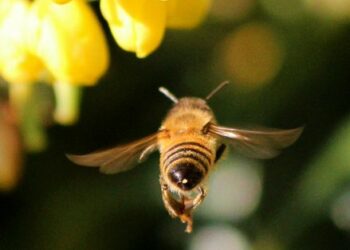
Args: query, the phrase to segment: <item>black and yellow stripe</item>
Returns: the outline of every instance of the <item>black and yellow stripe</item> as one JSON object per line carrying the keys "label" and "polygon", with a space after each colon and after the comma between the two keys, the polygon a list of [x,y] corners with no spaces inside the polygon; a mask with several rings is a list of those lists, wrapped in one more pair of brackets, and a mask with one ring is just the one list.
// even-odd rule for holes
{"label": "black and yellow stripe", "polygon": [[198,168],[203,174],[207,173],[211,164],[213,164],[212,159],[213,152],[208,148],[202,144],[197,142],[183,142],[175,145],[171,147],[165,151],[162,163],[164,167],[165,172],[175,166],[187,162],[192,162],[194,167]]}

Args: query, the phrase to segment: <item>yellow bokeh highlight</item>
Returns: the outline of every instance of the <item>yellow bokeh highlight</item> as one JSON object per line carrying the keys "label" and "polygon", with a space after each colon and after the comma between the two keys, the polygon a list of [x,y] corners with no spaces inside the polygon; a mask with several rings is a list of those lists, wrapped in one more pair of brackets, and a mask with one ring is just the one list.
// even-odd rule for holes
{"label": "yellow bokeh highlight", "polygon": [[224,70],[228,77],[232,78],[234,83],[243,87],[254,88],[269,83],[276,76],[280,69],[282,64],[284,52],[283,48],[277,36],[271,27],[266,24],[256,22],[247,24],[240,27],[235,31],[227,36],[224,41],[223,41],[219,50],[219,60]]}
{"label": "yellow bokeh highlight", "polygon": [[312,12],[321,17],[336,20],[345,20],[349,21],[350,19],[350,1],[348,0],[303,0],[307,8]]}
{"label": "yellow bokeh highlight", "polygon": [[215,0],[212,5],[211,11],[211,15],[221,20],[240,20],[250,15],[256,6],[256,0]]}

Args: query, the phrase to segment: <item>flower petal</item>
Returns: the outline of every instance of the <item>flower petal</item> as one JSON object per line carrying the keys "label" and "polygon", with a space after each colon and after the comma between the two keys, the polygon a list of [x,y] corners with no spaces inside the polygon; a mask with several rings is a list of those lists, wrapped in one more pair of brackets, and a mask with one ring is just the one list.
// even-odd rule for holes
{"label": "flower petal", "polygon": [[72,0],[51,0],[59,4],[64,4]]}
{"label": "flower petal", "polygon": [[123,49],[127,51],[134,52],[136,51],[136,36],[134,28],[134,21],[130,15],[122,8],[117,4],[117,1],[113,0],[101,0],[100,5],[101,11],[104,17],[109,24],[110,29],[118,45]]}
{"label": "flower petal", "polygon": [[120,22],[119,19],[118,15],[117,13],[119,9],[117,4],[117,0],[100,0],[100,6],[101,12],[104,17],[107,21],[109,23],[111,23],[116,24]]}
{"label": "flower petal", "polygon": [[205,17],[209,9],[211,4],[211,0],[168,0],[167,3],[168,10],[167,23],[167,27],[172,28],[192,28],[198,25]]}
{"label": "flower petal", "polygon": [[[145,57],[155,50],[160,44],[163,38],[165,30],[166,14],[166,3],[159,0],[148,0],[138,1],[132,0],[128,1],[122,0],[117,1],[115,0],[101,0],[101,9],[104,16],[109,23],[111,31],[117,43],[125,50],[137,53],[137,57],[141,58]],[[109,9],[113,5],[113,10]]]}
{"label": "flower petal", "polygon": [[109,58],[107,44],[101,27],[95,15],[85,0],[72,0],[69,2],[61,5],[53,3],[52,0],[38,0],[33,3],[30,34],[28,34],[30,41],[30,46],[34,53],[40,57],[43,61],[56,80],[69,83],[84,84],[90,85],[96,82],[106,70],[108,66]]}
{"label": "flower petal", "polygon": [[[24,34],[26,29],[26,18],[29,11],[29,2],[25,0],[19,0],[15,1],[12,1],[12,6],[1,4],[1,8],[0,13],[5,14],[0,20],[0,70],[1,74],[8,82],[15,83],[29,83],[37,80],[44,69],[39,59],[34,56],[35,55],[30,54],[25,45],[25,38]],[[2,12],[6,9],[6,13]]]}

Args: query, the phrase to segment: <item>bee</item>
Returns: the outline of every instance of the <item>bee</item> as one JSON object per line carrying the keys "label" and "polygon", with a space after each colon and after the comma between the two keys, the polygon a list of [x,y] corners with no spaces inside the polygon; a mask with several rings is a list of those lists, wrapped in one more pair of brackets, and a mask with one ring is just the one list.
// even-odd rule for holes
{"label": "bee", "polygon": [[205,99],[194,97],[184,97],[179,99],[163,86],[158,89],[175,104],[169,111],[157,132],[136,141],[109,149],[82,155],[66,155],[70,160],[79,165],[91,167],[100,167],[101,172],[107,174],[119,173],[130,169],[138,162],[144,161],[148,155],[157,150],[160,152],[160,180],[161,192],[164,205],[170,216],[179,218],[182,222],[187,224],[185,232],[191,233],[193,225],[192,213],[202,202],[207,194],[206,181],[210,173],[226,149],[226,145],[230,145],[236,151],[246,156],[261,159],[273,158],[283,149],[294,143],[302,133],[303,127],[288,130],[276,129],[266,129],[253,130],[227,127],[219,125],[212,110],[207,103],[213,95],[229,83],[224,82],[212,90]]}

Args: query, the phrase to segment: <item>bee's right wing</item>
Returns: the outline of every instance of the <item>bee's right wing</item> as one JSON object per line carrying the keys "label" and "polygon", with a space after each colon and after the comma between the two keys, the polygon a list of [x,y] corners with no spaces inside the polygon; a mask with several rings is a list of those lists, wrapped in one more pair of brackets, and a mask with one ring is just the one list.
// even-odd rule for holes
{"label": "bee's right wing", "polygon": [[284,129],[273,129],[267,128],[252,130],[233,128],[221,126],[212,123],[208,123],[208,132],[215,135],[220,137],[230,144],[236,151],[246,156],[254,158],[262,159],[266,159],[274,157],[279,154],[281,150],[289,146],[295,142],[299,137],[303,131],[303,127],[292,129],[282,130]]}
{"label": "bee's right wing", "polygon": [[117,146],[113,148],[82,155],[77,155],[67,154],[67,157],[73,162],[79,165],[91,167],[100,167],[100,172],[107,174],[113,174],[128,170],[134,166],[135,166],[137,162],[143,161],[149,154],[155,151],[158,147],[157,139],[159,134],[163,131],[158,132],[143,138],[124,145]]}

